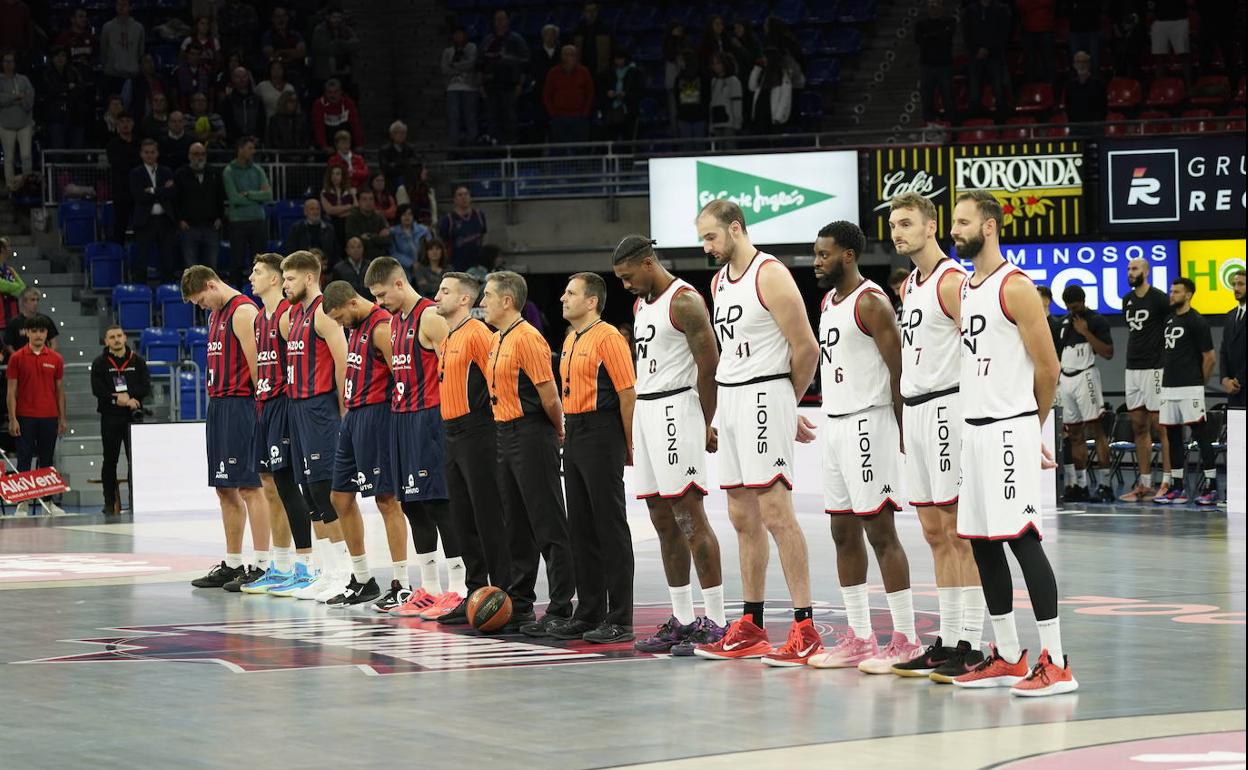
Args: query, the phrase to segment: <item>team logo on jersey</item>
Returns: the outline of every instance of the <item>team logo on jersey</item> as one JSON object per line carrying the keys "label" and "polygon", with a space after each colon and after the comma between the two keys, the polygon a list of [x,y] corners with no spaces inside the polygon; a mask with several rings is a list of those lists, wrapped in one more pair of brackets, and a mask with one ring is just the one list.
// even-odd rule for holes
{"label": "team logo on jersey", "polygon": [[1032,505],[1028,504],[1023,510],[1023,516],[1036,516],[1037,512],[1036,508]]}
{"label": "team logo on jersey", "polygon": [[885,484],[882,489],[881,494],[892,494],[893,491],[890,485]]}
{"label": "team logo on jersey", "polygon": [[225,463],[219,461],[218,470],[215,475],[215,479],[228,479],[229,475],[225,471]]}
{"label": "team logo on jersey", "polygon": [[1172,324],[1167,326],[1164,334],[1165,348],[1171,350],[1175,349],[1177,342],[1185,335],[1185,328],[1178,325]]}
{"label": "team logo on jersey", "polygon": [[1145,308],[1130,310],[1125,313],[1125,317],[1130,330],[1137,332],[1142,330],[1149,319],[1151,314],[1149,310]]}
{"label": "team logo on jersey", "polygon": [[685,475],[689,476],[693,476],[697,475],[698,471],[696,467],[691,466],[686,469]]}
{"label": "team logo on jersey", "polygon": [[773,467],[786,467],[787,464],[784,458],[779,458],[774,462]]}

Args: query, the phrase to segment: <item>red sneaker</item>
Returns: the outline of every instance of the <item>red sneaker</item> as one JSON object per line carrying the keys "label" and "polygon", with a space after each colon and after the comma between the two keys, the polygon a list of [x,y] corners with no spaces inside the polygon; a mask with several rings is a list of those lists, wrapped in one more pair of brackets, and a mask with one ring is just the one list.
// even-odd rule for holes
{"label": "red sneaker", "polygon": [[775,650],[763,655],[762,662],[768,666],[779,667],[793,667],[806,665],[810,657],[822,651],[822,641],[810,618],[792,623],[785,644]]}
{"label": "red sneaker", "polygon": [[1028,697],[1039,697],[1072,692],[1079,688],[1070,669],[1068,657],[1063,656],[1063,666],[1059,667],[1052,659],[1047,650],[1042,650],[1037,662],[1024,679],[1011,688],[1011,693],[1017,696]]}
{"label": "red sneaker", "polygon": [[413,590],[409,598],[402,604],[388,612],[389,616],[400,617],[419,617],[420,613],[434,606],[436,598],[422,588]]}
{"label": "red sneaker", "polygon": [[434,620],[448,613],[460,604],[462,598],[457,592],[449,591],[435,597],[434,604],[418,614],[423,620]]}
{"label": "red sneaker", "polygon": [[1022,651],[1019,660],[1015,663],[1010,663],[1000,656],[994,644],[989,656],[973,670],[952,680],[954,685],[965,688],[979,688],[1012,687],[1021,681],[1029,673],[1026,661],[1026,650]]}
{"label": "red sneaker", "polygon": [[694,654],[699,657],[718,660],[748,658],[757,658],[771,652],[771,646],[765,631],[756,625],[748,617],[743,617],[730,625],[726,634],[717,642],[699,645],[694,648]]}

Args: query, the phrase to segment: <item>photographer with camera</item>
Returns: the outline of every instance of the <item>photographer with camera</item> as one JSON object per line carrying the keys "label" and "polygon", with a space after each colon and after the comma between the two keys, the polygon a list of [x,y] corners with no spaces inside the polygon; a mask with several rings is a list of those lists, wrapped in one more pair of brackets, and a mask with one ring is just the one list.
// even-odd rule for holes
{"label": "photographer with camera", "polygon": [[117,478],[117,466],[123,442],[128,463],[132,463],[130,425],[143,419],[142,401],[151,393],[150,375],[145,358],[128,348],[126,332],[118,325],[112,325],[104,333],[105,350],[92,362],[91,373],[92,392],[97,397],[97,410],[101,417],[101,434],[103,442],[103,458],[101,474],[105,500],[103,514],[110,515],[120,514],[120,499]]}

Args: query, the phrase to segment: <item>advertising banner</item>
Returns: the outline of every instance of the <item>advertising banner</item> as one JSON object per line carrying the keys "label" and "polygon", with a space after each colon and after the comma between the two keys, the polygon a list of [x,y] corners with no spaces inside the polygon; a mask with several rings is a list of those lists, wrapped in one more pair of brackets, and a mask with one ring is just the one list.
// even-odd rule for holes
{"label": "advertising banner", "polygon": [[1184,241],[1180,243],[1179,252],[1182,274],[1195,282],[1197,288],[1191,306],[1204,315],[1218,315],[1226,313],[1236,306],[1230,277],[1235,271],[1245,269],[1246,240],[1234,240],[1212,240]]}
{"label": "advertising banner", "polygon": [[46,467],[7,475],[0,477],[0,497],[7,503],[14,504],[65,492],[69,489],[60,473],[54,467]]}
{"label": "advertising banner", "polygon": [[895,196],[909,191],[931,199],[937,210],[937,236],[943,240],[948,237],[951,206],[950,195],[950,155],[947,147],[916,146],[912,147],[896,147],[870,151],[868,165],[870,195],[866,203],[867,210],[863,215],[864,228],[868,236],[883,242],[892,242],[888,224],[890,200]]}
{"label": "advertising banner", "polygon": [[1140,138],[1101,142],[1100,167],[1102,203],[1101,223],[1103,232],[1127,232],[1221,230],[1239,230],[1243,228],[1245,215],[1245,137],[1241,134],[1235,136]]}

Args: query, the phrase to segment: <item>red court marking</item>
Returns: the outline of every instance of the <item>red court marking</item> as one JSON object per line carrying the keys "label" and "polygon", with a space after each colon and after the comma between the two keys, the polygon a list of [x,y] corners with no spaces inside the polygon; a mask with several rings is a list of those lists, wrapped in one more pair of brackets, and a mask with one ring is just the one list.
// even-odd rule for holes
{"label": "red court marking", "polygon": [[1134,768],[1141,770],[1227,770],[1245,767],[1245,732],[1234,732],[1199,734],[1139,740],[1073,749],[1018,760],[995,766],[999,770],[1114,770]]}
{"label": "red court marking", "polygon": [[211,566],[211,557],[164,554],[96,553],[30,553],[26,554],[0,554],[0,583],[39,581],[63,581],[168,574],[201,569],[205,571]]}

